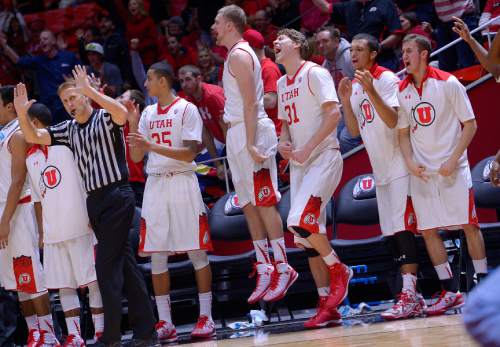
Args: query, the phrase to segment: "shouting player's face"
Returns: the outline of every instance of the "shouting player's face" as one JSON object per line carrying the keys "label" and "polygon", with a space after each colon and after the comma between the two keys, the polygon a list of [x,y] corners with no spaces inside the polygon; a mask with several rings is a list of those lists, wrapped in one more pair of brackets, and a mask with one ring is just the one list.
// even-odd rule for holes
{"label": "shouting player's face", "polygon": [[226,20],[221,14],[217,14],[215,18],[214,23],[211,28],[216,39],[216,44],[219,45],[223,45],[223,40],[227,30],[228,24]]}
{"label": "shouting player's face", "polygon": [[363,70],[367,69],[370,64],[374,62],[375,54],[369,49],[367,40],[353,40],[351,44],[351,58],[354,69],[359,70]]}
{"label": "shouting player's face", "polygon": [[296,56],[297,52],[296,47],[297,49],[298,44],[291,40],[288,36],[284,35],[279,35],[275,41],[273,41],[276,60],[277,63],[283,64],[288,58]]}
{"label": "shouting player's face", "polygon": [[420,69],[422,64],[426,64],[426,51],[420,51],[418,46],[415,41],[408,41],[403,43],[402,47],[403,57],[403,62],[405,67],[408,74],[412,74],[418,72]]}

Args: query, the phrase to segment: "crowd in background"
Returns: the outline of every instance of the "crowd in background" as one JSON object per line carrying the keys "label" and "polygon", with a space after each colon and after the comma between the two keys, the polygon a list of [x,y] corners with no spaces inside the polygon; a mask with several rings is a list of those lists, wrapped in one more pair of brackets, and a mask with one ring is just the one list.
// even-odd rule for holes
{"label": "crowd in background", "polygon": [[[452,30],[454,17],[460,18],[472,29],[500,14],[500,0],[424,0],[420,1],[392,0],[215,0],[208,1],[194,0],[175,1],[157,0],[130,0],[94,1],[72,0],[50,1],[3,0],[0,4],[0,83],[4,85],[24,81],[37,99],[52,110],[55,123],[68,117],[56,94],[57,87],[68,78],[73,67],[81,62],[86,65],[106,94],[115,97],[128,90],[144,90],[143,84],[148,66],[160,60],[166,60],[176,72],[185,65],[199,66],[203,82],[221,86],[222,68],[227,49],[216,45],[210,28],[217,11],[222,6],[233,3],[243,8],[248,16],[248,25],[254,30],[248,39],[253,48],[261,51],[261,61],[266,58],[268,64],[274,64],[273,42],[279,29],[283,27],[295,28],[307,34],[310,40],[311,60],[328,68],[337,85],[343,76],[353,77],[354,72],[350,56],[350,39],[358,33],[368,33],[380,39],[381,49],[377,63],[397,72],[404,67],[401,60],[401,42],[405,34],[414,33],[429,37],[435,49],[441,47],[458,37]],[[63,20],[56,16],[62,12],[57,10],[93,3],[99,10],[85,18],[84,25],[74,30],[48,31],[50,22],[33,18],[33,13],[54,11],[50,21]],[[452,71],[476,64],[475,57],[465,42],[438,55],[436,63],[443,70]],[[338,129],[341,151],[345,153],[359,144],[361,139],[350,136],[341,122]],[[275,67],[269,71],[268,85],[272,85],[283,72]],[[266,108],[271,118],[280,126],[272,107]],[[496,23],[489,31],[496,32],[500,23]],[[182,85],[177,81],[176,90],[182,93]]]}

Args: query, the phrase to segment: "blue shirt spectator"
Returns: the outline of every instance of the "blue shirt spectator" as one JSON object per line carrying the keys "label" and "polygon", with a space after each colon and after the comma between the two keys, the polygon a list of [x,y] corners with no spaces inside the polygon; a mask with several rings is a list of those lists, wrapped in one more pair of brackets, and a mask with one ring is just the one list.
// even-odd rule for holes
{"label": "blue shirt spectator", "polygon": [[69,118],[57,94],[57,89],[59,85],[65,81],[65,77],[71,77],[71,72],[75,65],[79,65],[79,61],[74,53],[67,51],[59,50],[56,43],[56,39],[53,33],[49,31],[42,31],[40,35],[40,43],[42,54],[37,56],[23,56],[19,57],[15,51],[7,45],[5,41],[0,41],[6,55],[15,63],[20,67],[27,69],[33,70],[35,73],[39,96],[38,100],[52,110],[53,114],[53,123],[55,124]]}

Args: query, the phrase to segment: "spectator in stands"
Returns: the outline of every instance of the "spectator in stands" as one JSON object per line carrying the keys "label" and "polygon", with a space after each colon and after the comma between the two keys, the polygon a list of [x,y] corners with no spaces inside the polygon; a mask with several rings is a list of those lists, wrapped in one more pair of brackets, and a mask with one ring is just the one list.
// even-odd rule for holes
{"label": "spectator in stands", "polygon": [[102,84],[104,93],[111,97],[115,97],[120,94],[123,83],[119,68],[114,64],[108,62],[104,62],[103,58],[104,52],[102,45],[93,41],[92,43],[87,44],[85,48],[89,65],[87,69],[88,74],[94,74],[98,78],[99,78]]}
{"label": "spectator in stands", "polygon": [[[486,4],[479,20],[479,26],[480,26],[487,22],[491,19],[500,16],[500,0],[487,0]],[[500,27],[500,17],[488,28],[483,29],[483,34],[490,33],[496,33]]]}
{"label": "spectator in stands", "polygon": [[167,39],[167,45],[168,49],[162,55],[162,60],[166,60],[172,67],[176,73],[181,66],[188,65],[196,65],[197,59],[195,51],[190,47],[186,47],[182,46],[176,36],[169,36]]}
{"label": "spectator in stands", "polygon": [[[316,7],[313,0],[302,0],[299,7],[301,16],[301,25],[302,31],[310,34],[314,34],[317,30],[323,26],[329,21],[330,17],[327,13],[322,12],[319,8]],[[326,0],[327,3],[331,4],[340,1]]]}
{"label": "spectator in stands", "polygon": [[214,60],[215,63],[219,65],[223,64],[228,52],[227,48],[224,46],[219,46],[215,44],[216,40],[216,36],[214,30],[210,28],[210,32],[211,42],[214,44],[210,47],[209,47],[211,55]]}
{"label": "spectator in stands", "polygon": [[277,32],[279,28],[271,23],[271,18],[269,17],[267,12],[263,10],[258,10],[255,14],[253,22],[254,29],[261,33],[264,38],[264,43],[266,47],[273,48],[273,43],[277,37]]}
{"label": "spectator in stands", "polygon": [[142,0],[129,0],[128,7],[129,14],[127,19],[126,34],[129,44],[132,39],[140,40],[138,50],[141,56],[143,62],[146,68],[158,60],[158,44],[157,37],[159,34],[155,24],[151,17],[149,16],[144,8],[144,4]]}
{"label": "spectator in stands", "polygon": [[86,29],[79,28],[75,31],[75,35],[77,39],[79,56],[83,64],[88,65],[87,55],[86,51],[86,47],[89,43],[96,42],[102,42],[101,38],[100,31],[97,27],[91,27]]}
{"label": "spectator in stands", "polygon": [[[453,32],[453,17],[460,18],[471,30],[477,27],[478,20],[476,15],[476,11],[473,0],[464,0],[460,1],[448,0],[434,0],[434,4],[439,20],[436,29],[436,35],[438,48],[442,47],[454,40],[458,38],[457,34]],[[475,58],[473,53],[466,43],[463,41],[442,52],[438,56],[439,66],[440,70],[451,71],[464,68],[475,64]]]}
{"label": "spectator in stands", "polygon": [[76,65],[80,64],[75,54],[71,52],[58,49],[55,35],[51,31],[45,30],[40,35],[40,43],[42,55],[32,56],[25,55],[20,57],[7,43],[5,39],[0,40],[0,45],[3,49],[4,53],[18,66],[22,68],[34,70],[39,90],[39,96],[38,101],[46,105],[53,113],[53,123],[55,124],[69,118],[62,105],[59,97],[57,94],[57,89],[60,84],[64,82],[66,77],[71,76],[71,71]]}
{"label": "spectator in stands", "polygon": [[[144,165],[144,159],[136,163],[131,159],[130,154],[129,145],[126,141],[126,154],[127,164],[129,171],[129,182],[134,192],[136,199],[136,205],[141,208],[145,184]],[[144,95],[140,90],[128,90],[118,97],[116,100],[126,107],[129,114],[128,119],[130,119],[130,114],[133,113],[140,115],[146,106]],[[129,133],[129,124],[128,120],[124,127],[124,137],[126,138]]]}
{"label": "spectator in stands", "polygon": [[[350,50],[351,46],[349,42],[340,36],[340,31],[336,28],[330,26],[320,29],[316,34],[316,46],[319,52],[325,59],[322,66],[329,71],[334,81],[336,89],[338,88],[340,81],[343,77],[354,78],[354,69],[352,65]],[[360,136],[353,137],[345,126],[343,116],[337,127],[337,133],[340,145],[341,153],[344,153],[358,146],[361,142]]]}
{"label": "spectator in stands", "polygon": [[270,12],[272,17],[272,24],[278,27],[285,27],[300,30],[300,16],[299,5],[300,1],[296,0],[276,0],[271,3],[272,7]]}
{"label": "spectator in stands", "polygon": [[101,36],[102,44],[104,51],[104,61],[112,63],[118,66],[122,74],[122,77],[127,81],[132,80],[132,74],[130,66],[130,61],[127,43],[122,36],[116,29],[111,17],[103,17],[99,24],[99,28]]}
{"label": "spectator in stands", "polygon": [[392,70],[396,70],[399,65],[399,60],[396,55],[394,50],[398,47],[402,39],[401,26],[396,6],[392,0],[351,0],[330,5],[326,0],[314,0],[315,5],[324,12],[332,14],[331,18],[334,24],[346,24],[348,33],[348,39],[350,39],[359,33],[366,33],[378,38],[383,38],[380,44],[380,52],[378,56],[378,63],[383,66]]}
{"label": "spectator in stands", "polygon": [[21,27],[23,27],[25,32],[26,24],[23,15],[18,11],[16,7],[12,1],[2,1],[0,4],[0,32],[8,32],[10,27],[12,19],[17,19]]}
{"label": "spectator in stands", "polygon": [[37,19],[29,23],[28,30],[30,34],[27,46],[27,52],[32,55],[37,55],[42,53],[40,42],[40,35],[45,29],[45,22],[41,19]]}
{"label": "spectator in stands", "polygon": [[214,84],[218,85],[220,81],[221,67],[215,64],[212,57],[209,52],[209,49],[203,47],[198,50],[198,65],[200,68],[202,74],[202,78],[205,83]]}
{"label": "spectator in stands", "polygon": [[254,51],[261,65],[261,72],[264,90],[264,107],[267,114],[272,120],[275,125],[277,134],[279,135],[281,131],[281,120],[278,119],[278,108],[277,81],[282,75],[277,65],[270,59],[266,57],[264,52],[265,44],[264,38],[259,31],[248,29],[243,33],[243,39],[246,40]]}
{"label": "spectator in stands", "polygon": [[[221,87],[202,82],[202,76],[199,68],[192,65],[187,65],[180,68],[178,75],[182,90],[186,94],[186,99],[196,105],[202,118],[204,126],[201,140],[212,158],[216,158],[220,155],[218,155],[214,139],[221,143],[225,143],[225,136],[227,129],[227,125],[223,122],[224,106],[225,104],[224,91]],[[215,162],[217,170],[218,177],[224,180],[224,167],[222,162],[219,161]]]}
{"label": "spectator in stands", "polygon": [[416,12],[404,12],[399,16],[399,20],[401,23],[401,30],[405,35],[414,34],[420,35],[428,38],[434,46],[436,43],[432,38],[432,27],[431,23],[425,22],[419,22]]}
{"label": "spectator in stands", "polygon": [[13,17],[10,21],[10,23],[6,32],[7,40],[10,47],[14,49],[18,55],[23,55],[27,54],[27,48],[29,37],[25,23],[20,21],[18,17]]}

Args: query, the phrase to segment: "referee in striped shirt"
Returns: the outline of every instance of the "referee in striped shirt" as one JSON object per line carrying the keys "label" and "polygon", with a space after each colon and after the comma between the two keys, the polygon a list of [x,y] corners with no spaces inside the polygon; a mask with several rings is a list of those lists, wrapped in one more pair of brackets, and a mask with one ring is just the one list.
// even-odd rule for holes
{"label": "referee in striped shirt", "polygon": [[[128,300],[130,318],[134,331],[134,346],[157,346],[157,339],[154,327],[155,320],[144,279],[137,266],[134,255],[128,241],[128,236],[135,210],[135,201],[134,194],[128,182],[128,170],[126,165],[125,146],[122,127],[127,122],[127,110],[118,102],[100,93],[91,86],[84,67],[78,66],[73,71],[74,82],[65,82],[59,88],[58,92],[65,109],[74,118],[46,129],[35,129],[27,118],[27,110],[35,100],[28,101],[26,88],[22,83],[18,84],[15,90],[15,103],[21,128],[28,142],[45,145],[64,145],[69,147],[72,151],[87,192],[87,207],[88,215],[98,241],[96,259],[96,271],[104,308],[104,332],[99,341],[106,345],[120,346],[121,337],[121,293],[123,289]],[[103,109],[92,109],[91,100],[100,105]]]}

